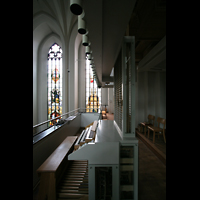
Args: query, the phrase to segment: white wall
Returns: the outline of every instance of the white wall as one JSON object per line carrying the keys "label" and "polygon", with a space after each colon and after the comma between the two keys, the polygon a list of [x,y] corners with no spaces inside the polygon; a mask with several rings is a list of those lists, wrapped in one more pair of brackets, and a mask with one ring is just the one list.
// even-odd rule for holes
{"label": "white wall", "polygon": [[136,127],[140,122],[145,121],[146,121],[149,114],[153,115],[156,117],[155,122],[156,127],[157,125],[157,117],[161,117],[166,119],[166,72],[150,72],[146,71],[144,72],[138,72],[136,100],[136,114],[137,112],[136,121]]}
{"label": "white wall", "polygon": [[[70,1],[61,1],[48,0],[48,2],[42,1],[33,0],[33,126],[47,119],[47,94],[46,96],[47,88],[47,82],[46,80],[47,76],[44,72],[47,65],[47,58],[48,50],[52,44],[56,42],[62,47],[63,53],[62,61],[63,65],[63,100],[62,105],[63,113],[69,112],[69,92],[68,90],[70,81],[68,80],[70,76],[67,71],[69,66],[73,69],[78,67],[74,65],[74,48],[76,36],[78,35],[77,28],[77,16],[69,12]],[[75,102],[76,108],[78,104],[78,86],[73,83],[73,87],[75,87],[75,93],[73,92],[76,98],[73,97],[72,101]],[[73,47],[73,51],[72,62],[69,62],[70,54],[70,41]],[[78,77],[77,70],[75,70],[75,73],[71,74],[73,79]],[[76,24],[76,27],[73,25]],[[74,31],[71,30],[74,28]],[[65,12],[62,11],[65,10]]]}
{"label": "white wall", "polygon": [[102,109],[103,110],[105,110],[105,106],[103,105],[107,105],[106,107],[108,111],[108,89],[109,88],[101,88],[101,95],[102,93],[101,99],[102,103],[101,101]]}
{"label": "white wall", "polygon": [[37,89],[38,99],[37,97],[38,107],[37,105],[38,112],[37,110],[38,116],[38,121],[39,123],[47,120],[48,119],[47,116],[47,65],[48,67],[47,55],[50,47],[56,42],[62,49],[62,44],[58,36],[54,34],[52,34],[44,39],[41,43],[38,52],[38,68],[37,66],[38,71],[37,76],[38,80]]}
{"label": "white wall", "polygon": [[100,115],[99,113],[82,113],[81,116],[81,127],[85,127],[90,124],[96,120],[98,120]]}
{"label": "white wall", "polygon": [[[137,73],[136,92],[136,127],[141,121],[146,121],[149,114],[154,115],[155,117],[155,124],[157,127],[157,117],[166,118],[166,70],[165,72],[166,66],[166,36],[164,36],[160,42],[139,62],[138,67]],[[156,71],[151,71],[155,69],[163,70],[158,72]]]}
{"label": "white wall", "polygon": [[110,114],[114,113],[114,88],[108,88],[108,111]]}
{"label": "white wall", "polygon": [[72,30],[69,40],[69,57],[68,66],[69,70],[68,75],[68,89],[69,93],[68,97],[69,105],[69,111],[73,110],[77,108],[78,108],[78,68],[79,70],[78,63],[78,57],[79,47],[81,43],[82,38],[81,34],[78,33],[77,28],[78,30],[78,26],[77,22],[76,22],[73,27]]}
{"label": "white wall", "polygon": [[[62,32],[60,28],[53,17],[50,16],[41,12],[41,13],[35,15],[33,19],[33,125],[35,125],[44,121],[47,120],[47,56],[49,49],[53,43],[57,43],[61,46],[63,51],[65,52],[65,43],[64,41]],[[65,74],[63,74],[63,79],[65,79]],[[63,103],[65,107],[65,99]],[[63,62],[63,67],[65,64],[65,62]],[[52,32],[55,28],[56,31]],[[62,71],[65,72],[65,70]]]}
{"label": "white wall", "polygon": [[86,74],[86,67],[85,52],[85,48],[81,43],[79,47],[78,62],[78,107],[81,108],[85,108],[86,106],[86,76],[85,78]]}

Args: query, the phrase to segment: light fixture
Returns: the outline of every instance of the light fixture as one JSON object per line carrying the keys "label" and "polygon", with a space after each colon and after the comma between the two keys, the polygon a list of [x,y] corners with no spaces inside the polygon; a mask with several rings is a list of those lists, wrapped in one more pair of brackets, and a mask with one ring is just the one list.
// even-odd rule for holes
{"label": "light fixture", "polygon": [[87,59],[92,60],[94,57],[91,56],[91,54],[89,54],[89,58]]}
{"label": "light fixture", "polygon": [[85,21],[83,20],[81,15],[79,15],[78,18],[78,32],[81,34],[85,34],[87,32],[86,29]]}
{"label": "light fixture", "polygon": [[91,54],[90,49],[90,47],[88,46],[86,46],[85,51],[86,56],[88,55],[86,54]]}
{"label": "light fixture", "polygon": [[91,54],[88,54],[87,57],[88,60],[91,60]]}
{"label": "light fixture", "polygon": [[92,64],[90,66],[93,71],[95,67],[95,66],[96,65]]}
{"label": "light fixture", "polygon": [[83,9],[82,6],[82,0],[70,0],[70,9],[73,14],[78,15],[82,14]]}
{"label": "light fixture", "polygon": [[94,60],[91,60],[90,64],[93,68],[94,64]]}
{"label": "light fixture", "polygon": [[84,46],[88,46],[89,44],[88,40],[88,36],[84,34],[83,36],[82,34],[82,45]]}

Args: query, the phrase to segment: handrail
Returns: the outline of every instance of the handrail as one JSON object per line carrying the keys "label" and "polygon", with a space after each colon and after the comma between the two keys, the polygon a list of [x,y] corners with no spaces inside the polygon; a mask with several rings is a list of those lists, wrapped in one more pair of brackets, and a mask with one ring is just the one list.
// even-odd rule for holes
{"label": "handrail", "polygon": [[73,110],[67,113],[61,115],[53,119],[48,120],[38,124],[32,127],[35,128],[47,123],[48,122],[55,120],[70,113],[80,109],[80,108]]}
{"label": "handrail", "polygon": [[[33,126],[33,130],[34,129],[47,123],[60,118],[66,115],[76,111],[79,110],[79,111],[82,110],[90,109],[90,110],[94,108],[78,108],[76,109],[71,111],[63,114],[55,118],[48,120],[45,121]],[[101,105],[100,108],[98,108],[101,112]]]}

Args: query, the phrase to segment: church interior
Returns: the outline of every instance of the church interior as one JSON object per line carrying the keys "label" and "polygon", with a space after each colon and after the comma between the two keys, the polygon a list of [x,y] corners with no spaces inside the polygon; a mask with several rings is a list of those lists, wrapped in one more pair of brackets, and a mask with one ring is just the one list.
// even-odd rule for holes
{"label": "church interior", "polygon": [[64,199],[113,200],[144,200],[148,199],[155,200],[166,199],[166,141],[167,135],[166,126],[166,0],[42,0],[33,0],[33,200],[59,200]]}

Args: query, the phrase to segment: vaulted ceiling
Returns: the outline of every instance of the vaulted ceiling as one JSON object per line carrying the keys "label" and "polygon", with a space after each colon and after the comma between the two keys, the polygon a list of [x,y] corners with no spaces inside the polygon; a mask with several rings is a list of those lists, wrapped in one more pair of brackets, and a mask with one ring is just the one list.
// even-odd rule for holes
{"label": "vaulted ceiling", "polygon": [[[121,47],[121,46],[124,35],[135,36],[136,67],[140,62],[163,38],[166,34],[166,0],[92,0],[83,0],[83,7],[85,14],[84,19],[86,23],[86,27],[89,31],[88,36],[91,43],[92,56],[94,59],[95,67],[98,78],[101,85],[104,86],[106,81],[110,81],[110,75]],[[43,11],[58,20],[59,24],[57,29],[53,31],[53,28],[46,25],[42,27],[43,32],[55,32],[59,29],[64,32],[64,38],[77,19],[77,16],[72,14],[69,8],[70,0],[62,1],[64,0],[53,1],[39,0],[35,0],[33,6],[33,17]],[[156,69],[160,69],[158,65]],[[40,34],[38,37],[42,37]],[[150,70],[155,70],[151,69],[147,69]]]}

